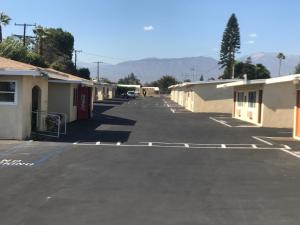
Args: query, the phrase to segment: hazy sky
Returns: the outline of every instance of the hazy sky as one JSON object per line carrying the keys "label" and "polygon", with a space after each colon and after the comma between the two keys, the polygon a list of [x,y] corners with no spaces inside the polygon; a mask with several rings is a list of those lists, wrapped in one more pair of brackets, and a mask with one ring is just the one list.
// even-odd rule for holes
{"label": "hazy sky", "polygon": [[[300,54],[300,31],[299,27],[300,21],[300,1],[294,0],[281,1],[277,0],[254,0],[250,1],[238,0],[127,0],[14,0],[0,0],[1,11],[6,12],[13,20],[10,25],[4,28],[4,37],[13,33],[22,33],[22,28],[14,26],[14,23],[35,23],[48,27],[60,27],[74,35],[75,39],[75,47],[86,52],[79,55],[79,61],[90,62],[99,60],[109,63],[114,63],[126,60],[150,57],[160,57],[211,56],[218,59],[220,44],[225,26],[230,15],[236,13],[240,26],[242,47],[240,55],[263,51],[268,52],[277,52],[281,51],[287,54]],[[99,54],[104,57],[90,55],[85,53]]]}

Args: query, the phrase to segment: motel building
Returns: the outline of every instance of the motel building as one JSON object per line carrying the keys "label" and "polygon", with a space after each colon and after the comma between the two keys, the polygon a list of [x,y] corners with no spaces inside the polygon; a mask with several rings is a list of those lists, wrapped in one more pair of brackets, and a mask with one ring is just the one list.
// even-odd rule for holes
{"label": "motel building", "polygon": [[216,80],[214,81],[209,81],[205,82],[201,81],[197,82],[189,82],[171,86],[169,88],[171,91],[171,100],[177,103],[187,109],[193,112],[218,113],[232,113],[232,96],[233,88],[221,89],[217,88],[217,85],[221,84],[230,83],[237,80]]}
{"label": "motel building", "polygon": [[92,115],[92,89],[93,83],[87,80],[51,69],[46,69],[0,57],[0,139],[25,139],[31,136],[32,132],[46,132],[50,125],[54,124],[58,121],[67,123],[79,119],[89,119]]}
{"label": "motel building", "polygon": [[117,84],[103,83],[95,81],[94,82],[94,86],[93,91],[94,101],[100,101],[108,99],[112,99],[115,98],[117,88]]}
{"label": "motel building", "polygon": [[257,80],[247,80],[224,84],[218,85],[218,88],[224,89],[229,88],[234,88],[233,109],[233,117],[245,121],[264,127],[277,128],[294,128],[294,137],[300,140],[300,75],[288,75],[274,78]]}

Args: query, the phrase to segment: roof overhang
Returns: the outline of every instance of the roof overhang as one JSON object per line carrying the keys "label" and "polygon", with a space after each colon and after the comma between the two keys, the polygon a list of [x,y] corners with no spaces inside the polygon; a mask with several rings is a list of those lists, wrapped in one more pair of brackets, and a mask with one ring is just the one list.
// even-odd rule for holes
{"label": "roof overhang", "polygon": [[266,83],[266,79],[261,79],[257,80],[250,80],[244,81],[246,80],[233,82],[222,84],[217,85],[217,88],[227,88],[231,87],[246,86],[251,85],[264,84]]}
{"label": "roof overhang", "polygon": [[41,72],[36,70],[11,70],[1,69],[0,71],[0,75],[15,76],[42,76]]}

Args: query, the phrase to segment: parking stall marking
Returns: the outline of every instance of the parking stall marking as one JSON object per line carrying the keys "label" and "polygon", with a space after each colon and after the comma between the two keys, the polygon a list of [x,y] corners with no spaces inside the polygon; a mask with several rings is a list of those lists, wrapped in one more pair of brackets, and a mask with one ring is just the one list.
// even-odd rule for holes
{"label": "parking stall marking", "polygon": [[140,147],[161,148],[176,148],[183,149],[187,148],[192,149],[224,149],[228,150],[239,149],[243,149],[264,150],[291,150],[290,146],[284,145],[280,145],[276,146],[267,144],[266,143],[262,144],[255,144],[251,143],[247,144],[210,144],[188,143],[183,143],[161,142],[139,142],[138,144],[124,143],[119,142],[115,143],[104,143],[100,142],[91,143],[79,142],[75,145],[86,146],[95,146],[93,145],[102,146],[127,147]]}

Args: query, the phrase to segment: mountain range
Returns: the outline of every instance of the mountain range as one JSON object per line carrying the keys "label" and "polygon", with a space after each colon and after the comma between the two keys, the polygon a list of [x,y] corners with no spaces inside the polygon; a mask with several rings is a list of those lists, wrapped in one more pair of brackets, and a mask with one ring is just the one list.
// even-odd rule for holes
{"label": "mountain range", "polygon": [[[147,58],[139,60],[126,61],[118,64],[100,64],[100,77],[105,77],[112,81],[116,81],[132,72],[143,82],[150,82],[158,79],[164,75],[171,75],[182,81],[186,79],[194,80],[198,80],[202,74],[205,80],[206,80],[212,77],[216,78],[221,75],[223,71],[219,69],[218,60],[211,57],[198,56],[200,57],[170,58],[161,59],[159,58]],[[238,58],[238,61],[245,61],[250,56],[254,64],[261,63],[267,67],[273,77],[278,76],[279,62],[277,58],[277,53],[271,53],[261,52],[259,53],[255,53]],[[285,75],[294,73],[295,67],[300,61],[300,55],[286,55],[286,59],[282,63],[281,75]],[[92,77],[96,77],[97,71],[95,64],[78,62],[79,67],[86,67],[90,69]]]}

